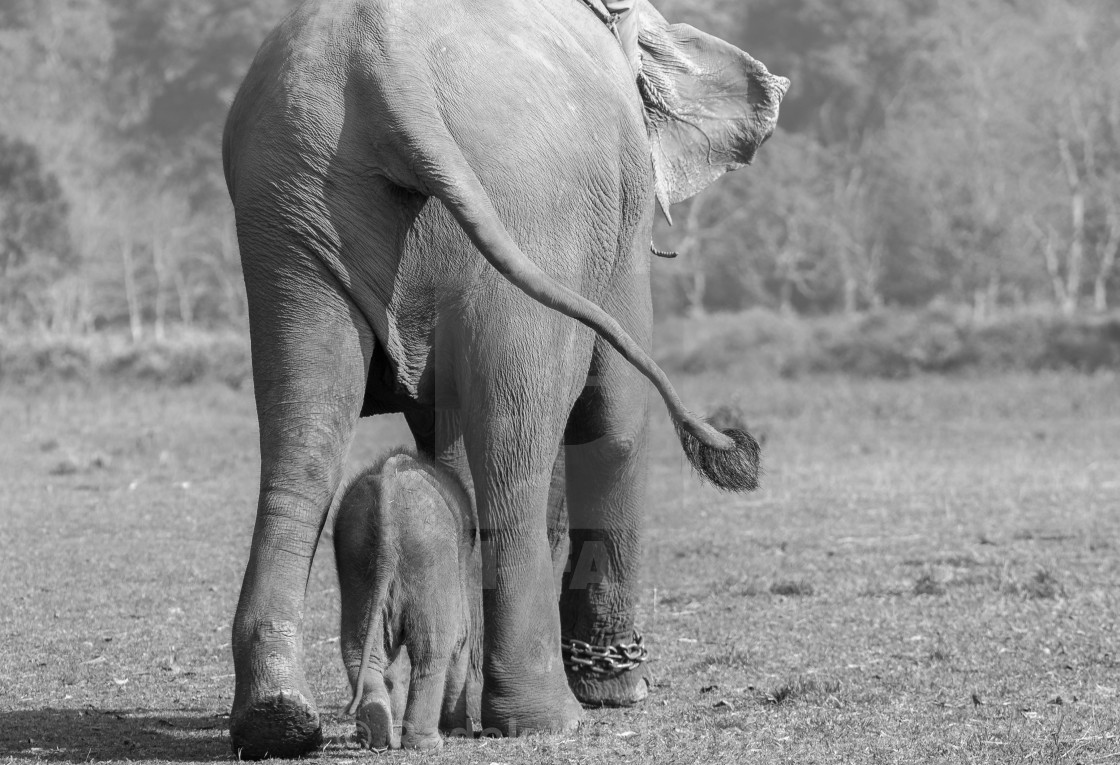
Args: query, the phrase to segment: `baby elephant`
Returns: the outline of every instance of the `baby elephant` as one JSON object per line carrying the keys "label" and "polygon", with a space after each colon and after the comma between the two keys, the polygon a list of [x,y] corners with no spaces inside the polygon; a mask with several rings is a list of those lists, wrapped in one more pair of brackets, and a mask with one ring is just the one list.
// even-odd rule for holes
{"label": "baby elephant", "polygon": [[439,729],[471,731],[467,698],[479,696],[474,682],[480,671],[480,648],[471,636],[480,634],[473,626],[481,613],[480,560],[468,497],[456,478],[438,466],[405,451],[396,451],[359,475],[346,489],[335,522],[334,541],[341,593],[341,650],[354,694],[348,713],[357,715],[360,739],[371,749],[398,748],[436,749],[442,746]]}

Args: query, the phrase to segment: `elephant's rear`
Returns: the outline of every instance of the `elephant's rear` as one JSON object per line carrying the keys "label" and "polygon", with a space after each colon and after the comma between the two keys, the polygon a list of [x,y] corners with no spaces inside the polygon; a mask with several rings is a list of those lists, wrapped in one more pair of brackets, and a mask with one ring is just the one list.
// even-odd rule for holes
{"label": "elephant's rear", "polygon": [[[230,112],[225,138],[226,177],[235,208],[250,307],[255,361],[268,368],[277,356],[256,349],[274,341],[268,333],[276,324],[297,322],[303,306],[276,300],[276,293],[298,296],[303,304],[324,303],[355,315],[359,332],[387,352],[374,355],[373,386],[387,379],[387,391],[366,395],[364,413],[399,411],[403,395],[411,405],[430,405],[438,382],[430,365],[433,324],[502,334],[508,298],[487,297],[505,293],[448,209],[462,195],[464,178],[474,175],[531,261],[594,301],[615,289],[603,272],[643,274],[650,190],[648,149],[637,92],[620,99],[618,82],[627,78],[626,62],[604,26],[575,0],[554,9],[544,0],[414,0],[313,0],[302,5],[263,45]],[[488,309],[464,315],[464,293]],[[459,217],[478,220],[478,193]]]}
{"label": "elephant's rear", "polygon": [[[615,43],[597,19],[576,1],[554,7],[555,0],[373,0],[305,0],[262,44],[231,106],[223,140],[223,158],[227,184],[236,204],[244,185],[259,177],[274,178],[284,167],[287,152],[297,154],[305,170],[327,170],[318,163],[359,148],[384,172],[408,174],[408,157],[398,156],[409,141],[407,121],[436,114],[466,147],[480,137],[479,150],[504,148],[517,153],[563,150],[558,158],[571,160],[582,148],[569,143],[576,137],[555,123],[573,112],[583,121],[592,118],[608,128],[596,138],[609,145],[619,111],[617,81],[629,75]],[[373,140],[361,148],[340,143],[344,127]],[[627,121],[642,120],[637,97],[624,109]],[[518,144],[535,138],[539,145]]]}
{"label": "elephant's rear", "polygon": [[290,173],[288,188],[296,189],[301,175],[322,172],[330,159],[332,141],[337,139],[343,112],[344,67],[348,36],[335,26],[332,16],[342,4],[333,0],[308,0],[286,18],[262,43],[230,108],[223,137],[223,165],[228,189],[237,212],[256,195],[271,194],[282,201],[284,189],[280,182]]}

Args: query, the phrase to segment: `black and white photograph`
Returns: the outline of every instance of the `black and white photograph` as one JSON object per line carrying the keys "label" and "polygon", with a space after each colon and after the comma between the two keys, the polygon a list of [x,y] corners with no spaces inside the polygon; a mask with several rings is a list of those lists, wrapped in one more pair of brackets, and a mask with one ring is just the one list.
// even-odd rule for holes
{"label": "black and white photograph", "polygon": [[279,760],[497,765],[1120,765],[1120,2],[1116,0],[0,0],[0,765],[171,764]]}

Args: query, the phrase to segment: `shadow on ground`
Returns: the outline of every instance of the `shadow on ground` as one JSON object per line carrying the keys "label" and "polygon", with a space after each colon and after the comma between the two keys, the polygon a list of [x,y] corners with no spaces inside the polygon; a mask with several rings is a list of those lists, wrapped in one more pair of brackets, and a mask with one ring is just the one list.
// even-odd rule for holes
{"label": "shadow on ground", "polygon": [[41,761],[84,763],[94,760],[138,760],[189,761],[229,759],[228,716],[201,710],[179,710],[162,712],[158,710],[126,711],[88,707],[81,709],[52,709],[0,711],[0,759],[12,757],[32,757]]}

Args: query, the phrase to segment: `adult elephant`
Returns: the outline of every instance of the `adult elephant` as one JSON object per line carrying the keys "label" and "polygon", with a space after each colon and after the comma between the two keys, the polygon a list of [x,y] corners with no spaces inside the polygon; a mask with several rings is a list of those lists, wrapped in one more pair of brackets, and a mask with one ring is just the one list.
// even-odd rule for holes
{"label": "adult elephant", "polygon": [[[594,542],[596,582],[563,594],[565,636],[602,646],[631,640],[648,445],[646,377],[667,404],[690,459],[704,475],[726,489],[754,488],[758,464],[757,444],[744,432],[719,432],[686,409],[650,356],[649,248],[655,196],[665,205],[695,193],[724,172],[746,163],[772,130],[787,83],[734,47],[684,26],[669,26],[645,0],[639,1],[645,104],[617,41],[600,19],[578,0],[307,0],[263,44],[231,109],[224,140],[226,178],[234,206],[247,291],[262,461],[257,522],[233,629],[236,690],[230,722],[232,746],[244,757],[293,756],[321,742],[318,714],[303,673],[301,632],[307,576],[359,415],[404,411],[421,450],[453,463],[458,451],[470,468],[484,548],[485,594],[483,725],[511,733],[570,729],[581,715],[561,662],[561,627],[546,520],[549,485],[561,441],[583,445],[567,453],[567,499],[575,559]],[[640,671],[576,683],[581,699],[630,704],[646,692]]]}

